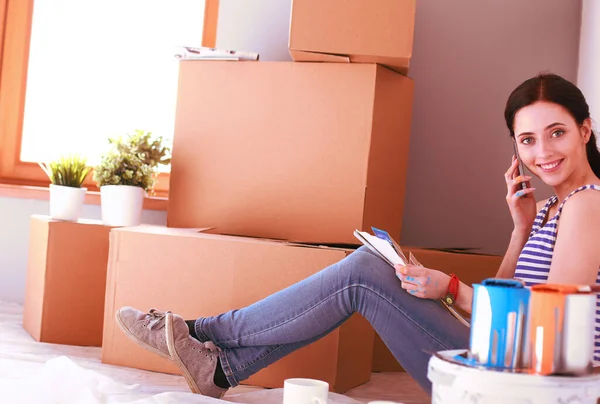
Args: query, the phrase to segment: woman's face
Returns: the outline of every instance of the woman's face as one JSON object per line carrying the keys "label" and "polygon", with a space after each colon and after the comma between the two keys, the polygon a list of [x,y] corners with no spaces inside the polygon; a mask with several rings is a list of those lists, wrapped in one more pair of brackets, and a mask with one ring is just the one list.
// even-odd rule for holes
{"label": "woman's face", "polygon": [[527,168],[545,183],[554,187],[564,182],[575,172],[585,172],[587,161],[585,146],[591,133],[589,119],[584,122],[583,126],[579,126],[567,110],[558,104],[541,101],[520,109],[515,116],[514,125],[514,131],[520,157]]}

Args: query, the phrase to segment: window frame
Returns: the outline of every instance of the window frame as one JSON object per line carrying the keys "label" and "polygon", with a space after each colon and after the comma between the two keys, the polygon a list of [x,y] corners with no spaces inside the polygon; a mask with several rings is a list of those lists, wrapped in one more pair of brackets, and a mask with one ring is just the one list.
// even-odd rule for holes
{"label": "window frame", "polygon": [[[49,188],[49,179],[37,163],[25,162],[20,159],[21,149],[27,74],[34,0],[0,0],[0,184],[12,186],[42,187]],[[219,0],[205,0],[205,8],[203,30],[201,44],[208,47],[214,47],[216,42]],[[157,185],[153,197],[164,198],[168,197],[170,173],[160,173]],[[95,192],[99,191],[90,173],[84,182],[84,186],[90,191]]]}

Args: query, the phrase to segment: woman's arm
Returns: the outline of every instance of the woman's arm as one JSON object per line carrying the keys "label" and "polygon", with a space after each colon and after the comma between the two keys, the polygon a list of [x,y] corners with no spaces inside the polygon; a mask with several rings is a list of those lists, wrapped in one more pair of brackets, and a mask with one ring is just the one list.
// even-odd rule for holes
{"label": "woman's arm", "polygon": [[599,246],[600,234],[600,191],[588,190],[572,195],[564,206],[560,217],[558,231],[549,275],[548,283],[569,284],[596,284],[600,262],[600,250]]}
{"label": "woman's arm", "polygon": [[522,250],[528,239],[528,232],[523,230],[518,230],[516,229],[512,232],[509,244],[498,271],[494,277],[508,279],[514,277],[518,258]]}
{"label": "woman's arm", "polygon": [[473,288],[467,285],[462,282],[460,282],[458,294],[458,298],[455,304],[458,308],[468,313],[471,313],[472,309],[473,292]]}

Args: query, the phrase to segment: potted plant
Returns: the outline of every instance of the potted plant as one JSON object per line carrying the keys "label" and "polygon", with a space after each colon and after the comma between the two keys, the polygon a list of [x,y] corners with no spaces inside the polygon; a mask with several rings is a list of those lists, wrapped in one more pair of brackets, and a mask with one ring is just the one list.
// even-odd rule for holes
{"label": "potted plant", "polygon": [[76,221],[79,219],[83,205],[87,188],[81,187],[84,181],[91,168],[87,164],[87,160],[80,156],[73,154],[60,157],[56,160],[46,163],[38,163],[50,179],[51,183],[49,186],[50,194],[49,202],[50,206],[50,217],[53,219],[69,221]]}
{"label": "potted plant", "polygon": [[103,223],[110,226],[136,226],[140,224],[144,197],[146,193],[152,193],[157,179],[159,166],[170,164],[170,148],[163,145],[162,137],[153,138],[152,133],[141,130],[136,130],[126,135],[108,139],[110,147],[107,153],[103,155],[100,162],[94,169],[93,177],[100,189],[101,197],[101,209]]}

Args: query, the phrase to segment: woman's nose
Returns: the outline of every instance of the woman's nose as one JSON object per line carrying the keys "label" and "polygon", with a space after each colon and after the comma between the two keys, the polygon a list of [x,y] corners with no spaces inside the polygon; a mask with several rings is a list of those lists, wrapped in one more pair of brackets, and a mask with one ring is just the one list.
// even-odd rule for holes
{"label": "woman's nose", "polygon": [[543,140],[539,140],[538,143],[537,158],[540,160],[544,160],[546,161],[553,156],[554,152],[554,151],[550,142]]}

